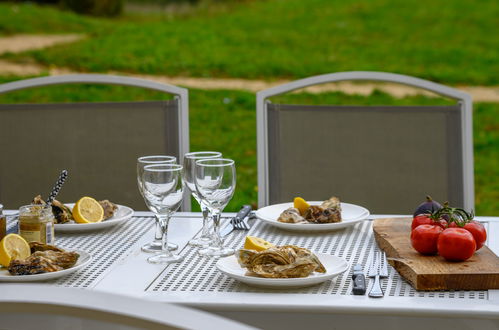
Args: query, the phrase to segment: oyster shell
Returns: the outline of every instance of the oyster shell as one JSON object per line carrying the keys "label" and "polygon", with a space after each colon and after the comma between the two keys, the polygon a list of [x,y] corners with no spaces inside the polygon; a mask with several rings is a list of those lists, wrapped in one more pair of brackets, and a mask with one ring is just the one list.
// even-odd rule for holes
{"label": "oyster shell", "polygon": [[287,209],[282,212],[277,220],[277,221],[287,223],[303,223],[308,221],[302,216],[297,208],[292,207]]}
{"label": "oyster shell", "polygon": [[114,214],[118,208],[118,206],[108,200],[102,200],[98,202],[103,207],[104,211],[104,220],[108,219],[114,216]]}
{"label": "oyster shell", "polygon": [[62,269],[66,269],[71,267],[75,265],[79,257],[79,254],[75,252],[61,252],[50,250],[44,251],[38,251],[32,254],[28,259],[32,257],[42,257],[49,260],[51,263],[53,265],[61,267]]}
{"label": "oyster shell", "polygon": [[320,206],[325,209],[332,208],[341,211],[341,204],[339,198],[338,198],[334,196],[329,199],[324,201]]}
{"label": "oyster shell", "polygon": [[315,271],[323,273],[327,271],[315,254],[306,249],[291,245],[286,246],[276,247],[259,252],[243,249],[238,251],[237,258],[240,265],[248,269],[247,275],[269,278],[291,278],[306,277]]}
{"label": "oyster shell", "polygon": [[65,251],[53,245],[45,244],[40,242],[32,241],[34,242],[29,242],[29,245],[32,253],[39,251],[45,251],[50,250],[59,252],[63,252]]}
{"label": "oyster shell", "polygon": [[74,221],[71,209],[66,206],[62,203],[57,200],[53,200],[52,203],[52,212],[56,221],[56,223],[60,224],[69,222],[73,219]]}
{"label": "oyster shell", "polygon": [[63,269],[62,267],[55,265],[48,259],[41,256],[33,256],[33,255],[24,260],[12,260],[9,265],[8,270],[10,274],[15,275],[28,275],[45,273],[58,271]]}
{"label": "oyster shell", "polygon": [[305,219],[309,222],[314,223],[330,223],[341,222],[341,211],[337,209],[331,208],[327,208],[325,209],[321,206],[310,206],[310,208],[306,211],[305,215]]}

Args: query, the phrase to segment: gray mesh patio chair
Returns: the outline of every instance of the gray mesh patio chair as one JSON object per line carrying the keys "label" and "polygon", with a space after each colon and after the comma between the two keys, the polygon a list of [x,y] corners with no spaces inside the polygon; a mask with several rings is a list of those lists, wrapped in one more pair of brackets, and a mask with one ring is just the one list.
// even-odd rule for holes
{"label": "gray mesh patio chair", "polygon": [[[290,201],[297,195],[309,200],[323,200],[333,195],[338,196],[342,201],[366,206],[372,213],[409,214],[428,194],[438,201],[449,201],[451,205],[474,209],[474,186],[472,132],[472,101],[470,95],[452,88],[424,80],[403,75],[379,72],[344,72],[316,76],[296,81],[262,91],[257,94],[257,118],[259,206]],[[297,105],[272,103],[269,98],[312,85],[346,80],[365,80],[398,83],[423,89],[456,100],[456,104],[443,106],[371,106]]]}
{"label": "gray mesh patio chair", "polygon": [[[40,104],[0,104],[0,121],[3,127],[0,131],[0,148],[3,160],[0,165],[0,202],[8,208],[16,208],[30,202],[35,195],[40,194],[46,198],[60,171],[67,168],[69,177],[60,195],[61,201],[72,202],[85,195],[101,199],[107,199],[140,210],[147,209],[138,191],[136,177],[136,161],[138,156],[163,154],[174,155],[179,159],[189,148],[188,103],[188,91],[183,88],[141,79],[110,75],[88,74],[46,77],[17,81],[0,85],[0,94],[28,88],[36,88],[50,85],[89,84],[121,85],[158,91],[168,94],[168,100],[132,102],[99,102]],[[191,209],[186,198],[185,209]]]}

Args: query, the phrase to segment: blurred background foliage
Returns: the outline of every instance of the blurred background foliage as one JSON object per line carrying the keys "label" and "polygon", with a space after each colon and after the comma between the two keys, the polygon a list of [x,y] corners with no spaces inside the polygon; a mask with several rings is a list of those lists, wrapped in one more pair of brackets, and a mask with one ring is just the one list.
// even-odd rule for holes
{"label": "blurred background foliage", "polygon": [[[0,36],[20,34],[59,34],[76,33],[84,36],[81,40],[42,49],[0,54],[0,60],[20,64],[36,64],[46,69],[45,75],[56,67],[75,72],[109,72],[155,76],[215,79],[240,78],[274,82],[301,78],[325,73],[355,70],[387,71],[411,75],[453,86],[472,85],[499,86],[499,38],[497,32],[499,12],[499,2],[495,0],[470,1],[466,0],[434,0],[430,2],[386,0],[355,1],[325,0],[50,0],[34,2],[0,0]],[[256,135],[255,93],[235,87],[208,91],[189,87],[191,150],[211,149],[220,151],[237,161],[238,185],[236,195],[226,210],[235,212],[242,204],[257,203]],[[479,215],[498,215],[499,208],[499,102],[474,102],[474,127],[476,210]],[[99,86],[82,86],[69,88],[49,88],[35,93],[25,91],[0,96],[0,102],[24,102],[27,98],[37,102],[104,100],[110,101],[154,99],[158,96],[147,92]],[[306,102],[316,104],[439,104],[445,100],[419,96],[400,99],[379,91],[367,97],[336,92],[313,94],[305,92],[287,95],[284,100],[295,103]],[[28,75],[0,75],[0,83],[21,79]]]}

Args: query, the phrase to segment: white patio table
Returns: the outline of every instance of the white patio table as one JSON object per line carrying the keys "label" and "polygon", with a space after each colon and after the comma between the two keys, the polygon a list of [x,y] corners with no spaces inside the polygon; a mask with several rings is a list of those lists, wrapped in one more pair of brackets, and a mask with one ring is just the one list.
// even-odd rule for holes
{"label": "white patio table", "polygon": [[[99,231],[56,235],[57,245],[85,250],[92,254],[94,259],[86,269],[46,284],[112,292],[157,301],[182,304],[212,312],[265,329],[414,329],[499,329],[499,290],[422,292],[416,291],[389,266],[389,277],[381,281],[386,296],[379,299],[351,295],[351,271],[345,272],[334,280],[308,288],[280,290],[254,288],[237,282],[217,271],[214,260],[197,256],[196,248],[188,246],[186,242],[199,232],[201,226],[200,213],[177,213],[171,222],[169,239],[178,245],[185,259],[182,263],[166,266],[149,264],[146,260],[148,254],[141,252],[140,247],[153,237],[153,218],[150,212],[135,212],[134,217],[122,225]],[[300,233],[283,231],[253,219],[254,223],[250,231],[236,231],[227,236],[226,244],[237,248],[242,246],[245,235],[259,236],[278,244],[295,244],[323,253],[329,253],[345,258],[350,264],[361,263],[366,273],[375,244],[372,232],[372,221],[367,220],[347,229],[325,233]],[[486,225],[488,232],[488,246],[499,256],[499,217],[477,217]],[[370,219],[394,216],[374,215]],[[226,213],[225,218],[235,215]]]}

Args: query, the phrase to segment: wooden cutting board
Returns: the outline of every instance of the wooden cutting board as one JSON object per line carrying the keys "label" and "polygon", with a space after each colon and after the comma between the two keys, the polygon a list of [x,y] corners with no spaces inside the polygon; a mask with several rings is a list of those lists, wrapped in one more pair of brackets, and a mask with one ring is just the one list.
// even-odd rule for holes
{"label": "wooden cutting board", "polygon": [[440,256],[424,256],[415,251],[411,246],[410,239],[410,230],[412,218],[389,218],[375,220],[373,224],[374,235],[379,247],[385,251],[389,262],[416,290],[476,290],[499,289],[499,258],[488,247],[484,246],[465,262],[448,262]]}

